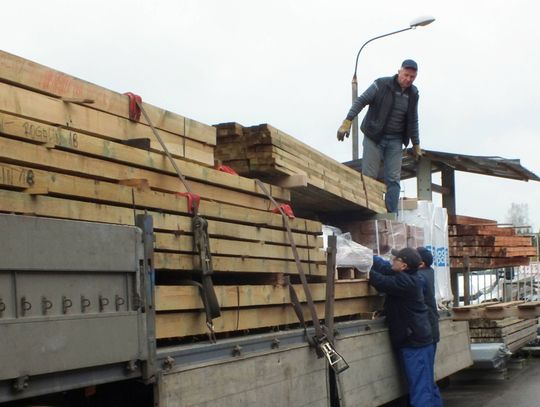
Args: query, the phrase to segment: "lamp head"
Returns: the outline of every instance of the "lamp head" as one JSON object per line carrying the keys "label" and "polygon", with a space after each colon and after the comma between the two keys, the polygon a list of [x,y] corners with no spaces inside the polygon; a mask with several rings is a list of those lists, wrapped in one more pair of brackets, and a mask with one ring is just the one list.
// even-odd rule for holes
{"label": "lamp head", "polygon": [[412,20],[410,23],[410,28],[415,28],[419,26],[424,26],[428,25],[434,21],[435,21],[435,18],[431,16],[423,16]]}

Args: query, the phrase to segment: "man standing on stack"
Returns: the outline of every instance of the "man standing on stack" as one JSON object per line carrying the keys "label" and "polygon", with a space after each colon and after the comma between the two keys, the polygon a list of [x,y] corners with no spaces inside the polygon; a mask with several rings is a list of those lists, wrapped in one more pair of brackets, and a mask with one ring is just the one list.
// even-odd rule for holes
{"label": "man standing on stack", "polygon": [[418,89],[412,84],[416,78],[418,69],[417,62],[407,58],[402,64],[396,75],[377,79],[353,104],[337,133],[338,140],[342,141],[349,136],[351,126],[354,119],[366,105],[370,105],[368,111],[361,125],[361,130],[365,136],[363,140],[362,174],[377,180],[381,161],[383,161],[384,181],[387,187],[385,201],[388,212],[397,213],[400,189],[401,164],[402,160],[402,143],[406,148],[411,139],[413,146],[413,153],[417,159],[423,154],[419,143],[418,108]]}

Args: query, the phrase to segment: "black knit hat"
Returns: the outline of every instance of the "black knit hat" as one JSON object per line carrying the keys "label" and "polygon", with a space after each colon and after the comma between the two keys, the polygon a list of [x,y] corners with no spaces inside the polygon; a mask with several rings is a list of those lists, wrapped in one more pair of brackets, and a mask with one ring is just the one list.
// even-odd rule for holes
{"label": "black knit hat", "polygon": [[403,61],[401,67],[403,68],[407,68],[411,69],[418,70],[418,66],[416,62],[414,60],[410,59],[407,59]]}
{"label": "black knit hat", "polygon": [[417,250],[409,247],[400,250],[392,249],[391,253],[396,257],[402,260],[407,265],[409,269],[417,269],[422,262],[420,255]]}
{"label": "black knit hat", "polygon": [[430,250],[424,247],[418,247],[417,250],[422,260],[427,267],[430,267],[433,263],[433,256]]}

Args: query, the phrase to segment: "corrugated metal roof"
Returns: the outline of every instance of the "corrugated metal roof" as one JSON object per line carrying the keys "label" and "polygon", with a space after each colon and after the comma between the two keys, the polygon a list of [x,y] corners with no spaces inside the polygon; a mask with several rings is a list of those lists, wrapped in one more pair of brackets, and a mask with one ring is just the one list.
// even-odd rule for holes
{"label": "corrugated metal roof", "polygon": [[[452,153],[424,150],[427,158],[430,158],[432,162],[432,173],[441,171],[444,167],[460,171],[524,181],[540,181],[540,177],[529,170],[522,166],[519,159],[507,159],[496,156],[476,156]],[[417,163],[412,155],[412,149],[408,149],[403,158],[401,179],[407,179],[416,177],[416,171]],[[360,172],[361,169],[361,159],[343,163]]]}

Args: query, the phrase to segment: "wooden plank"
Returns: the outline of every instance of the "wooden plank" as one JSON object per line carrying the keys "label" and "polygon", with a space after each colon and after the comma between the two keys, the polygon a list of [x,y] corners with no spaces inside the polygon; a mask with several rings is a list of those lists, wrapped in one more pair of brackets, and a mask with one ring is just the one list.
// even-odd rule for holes
{"label": "wooden plank", "polygon": [[[127,186],[51,172],[38,170],[27,167],[3,164],[0,163],[1,184],[10,188],[18,188],[30,192],[37,190],[42,194],[50,194],[57,196],[96,201],[96,203],[112,203],[139,209],[164,210],[169,213],[188,215],[188,201],[183,197],[173,194],[163,193],[139,187],[131,188]],[[199,213],[212,219],[219,219],[237,223],[250,224],[259,227],[267,227],[283,229],[283,222],[281,216],[267,211],[261,211],[244,208],[241,210],[236,206],[202,200],[199,209]],[[296,218],[289,221],[292,231],[301,231],[301,234],[293,233],[293,237],[299,246],[306,245],[316,247],[321,247],[320,238],[305,235],[321,233],[321,225],[317,222]]]}
{"label": "wooden plank", "polygon": [[471,343],[496,343],[500,342],[506,344],[510,344],[521,340],[526,337],[530,337],[532,334],[536,334],[536,323],[534,326],[530,326],[520,330],[502,336],[488,337],[471,337]]}
{"label": "wooden plank", "polygon": [[522,319],[514,317],[511,317],[500,320],[478,319],[469,321],[469,328],[504,328],[511,325],[518,323],[522,321]]}
{"label": "wooden plank", "polygon": [[[162,153],[157,153],[127,146],[120,143],[113,142],[82,133],[69,130],[28,119],[0,112],[0,132],[21,139],[43,144],[49,148],[58,148],[78,153],[90,155],[115,162],[138,166],[148,169],[176,175],[176,171]],[[176,163],[186,178],[247,192],[261,194],[260,190],[252,179],[235,176],[180,159],[175,159]],[[282,200],[290,200],[289,194],[279,188],[267,184],[267,188],[271,193],[273,197]],[[186,151],[189,155],[193,154],[186,145]]]}
{"label": "wooden plank", "polygon": [[[289,288],[285,286],[265,285],[235,285],[231,286],[214,286],[216,293],[221,308],[230,308],[283,304],[290,304]],[[204,309],[198,288],[191,286],[156,286],[156,311]],[[368,281],[356,281],[352,282],[336,284],[335,298],[339,299],[372,296],[378,296],[377,292],[369,286]],[[314,301],[324,301],[326,293],[326,283],[310,283],[310,290]],[[302,285],[293,285],[301,303],[306,301]]]}
{"label": "wooden plank", "polygon": [[465,307],[453,308],[454,315],[453,320],[467,320],[483,318],[484,319],[497,319],[501,320],[506,318],[513,317],[524,319],[530,319],[540,317],[540,304],[532,304],[527,307],[523,307],[525,303],[522,301],[516,301],[512,302],[502,303],[481,307],[469,308]]}
{"label": "wooden plank", "polygon": [[470,328],[470,336],[477,338],[500,338],[511,334],[515,332],[520,331],[531,326],[536,326],[537,324],[536,320],[532,319],[527,320],[523,320],[517,319],[517,322],[507,326],[503,327],[486,327]]}
{"label": "wooden plank", "polygon": [[[148,126],[96,110],[81,105],[65,103],[60,100],[19,88],[0,83],[0,110],[6,113],[17,115],[64,127],[75,132],[82,131],[111,140],[122,141],[137,139],[149,139],[152,150],[160,152],[164,150]],[[180,158],[189,159],[184,148],[185,142],[183,138],[171,133],[161,131],[160,136],[172,155]],[[204,158],[204,164],[212,166],[214,161],[211,147],[201,145],[199,158]],[[206,148],[207,154],[201,154]]]}
{"label": "wooden plank", "polygon": [[[0,50],[0,78],[4,81],[15,84],[47,94],[59,97],[79,99],[83,98],[93,100],[92,108],[96,109],[129,119],[128,108],[128,97],[124,95],[104,88],[25,59],[16,56]],[[181,135],[206,144],[215,145],[216,137],[215,128],[184,117],[175,113],[164,110],[143,102],[143,106],[154,126],[163,130]],[[141,117],[141,122],[145,123],[144,117]]]}
{"label": "wooden plank", "polygon": [[473,225],[496,225],[498,221],[487,219],[474,217],[459,215],[448,215],[448,224]]}
{"label": "wooden plank", "polygon": [[479,246],[504,247],[521,246],[532,246],[532,238],[528,236],[449,236],[449,247]]}
{"label": "wooden plank", "polygon": [[[298,274],[296,263],[292,261],[258,258],[213,256],[213,268],[215,272],[224,273],[255,273]],[[158,252],[154,254],[154,265],[157,270],[188,272],[195,270],[200,270],[199,257],[189,254]],[[301,262],[303,270],[306,275],[319,276],[326,276],[326,265],[307,262]]]}
{"label": "wooden plank", "polygon": [[[292,306],[273,306],[243,309],[223,310],[221,317],[214,320],[215,331],[218,333],[294,324],[299,323]],[[173,312],[156,315],[156,335],[157,339],[171,338],[205,334],[207,330],[205,312]],[[334,313],[336,317],[356,314],[362,312],[368,312],[376,305],[377,297],[365,297],[361,298],[339,300],[335,302]],[[317,302],[315,305],[319,318],[324,318],[324,302]],[[304,315],[309,316],[308,306],[303,305]]]}
{"label": "wooden plank", "polygon": [[[4,178],[0,178],[0,183],[5,179],[14,179],[32,180],[33,184],[25,191],[32,193],[36,188],[40,195],[47,193],[78,198],[87,198],[97,199],[100,204],[94,204],[98,213],[100,209],[106,208],[108,202],[121,203],[127,207],[110,206],[107,212],[112,214],[116,212],[119,218],[125,218],[137,208],[139,213],[149,208],[139,204],[135,205],[135,197],[149,197],[146,202],[154,195],[149,191],[141,191],[128,187],[103,182],[99,183],[89,180],[55,174],[47,174],[40,171],[25,170],[21,167],[10,167],[0,164],[0,175],[4,173]],[[208,223],[208,232],[211,237],[228,237],[236,240],[253,241],[259,244],[270,243],[290,245],[288,234],[285,230],[267,228],[260,225],[245,225],[232,222],[227,222],[211,219]],[[186,247],[186,250],[191,250],[191,216],[167,214],[149,211],[153,217],[155,229],[173,232],[177,235],[183,234],[183,242],[175,242],[175,247]],[[293,239],[299,248],[310,247],[318,249],[310,254],[314,260],[321,257],[319,250],[322,246],[322,239],[315,236],[303,233],[293,232]],[[84,203],[77,201],[52,198],[46,201],[57,202],[61,205],[76,207],[84,206],[91,208],[92,203]],[[216,242],[216,249],[229,246],[233,249],[234,243]],[[24,201],[29,199],[20,195],[19,212],[24,212]],[[59,216],[58,212],[49,213],[44,211],[41,216]],[[5,191],[6,195],[11,195],[13,200],[17,199],[16,194]],[[252,245],[253,251],[260,254],[262,250],[256,250],[256,245]],[[170,200],[179,199],[173,195]],[[233,254],[239,254],[237,250],[233,250]],[[100,221],[108,222],[108,218]],[[156,198],[163,197],[159,194]],[[241,242],[236,245],[242,246]]]}
{"label": "wooden plank", "polygon": [[[508,257],[510,258],[471,257],[469,260],[469,265],[472,270],[478,270],[495,268],[504,267],[527,265],[531,262],[529,257]],[[467,266],[464,259],[460,257],[450,257],[450,267],[463,269]]]}
{"label": "wooden plank", "polygon": [[[152,188],[159,191],[172,192],[186,192],[186,188],[176,176],[168,175],[120,164],[79,155],[70,152],[53,149],[48,149],[42,146],[20,142],[0,137],[0,161],[10,162],[36,168],[49,169],[59,172],[80,176],[115,182],[128,179],[146,179]],[[191,188],[204,198],[262,210],[270,210],[271,202],[266,198],[260,195],[247,194],[241,194],[235,191],[191,180],[189,183]]]}
{"label": "wooden plank", "polygon": [[476,257],[488,257],[495,258],[500,257],[504,258],[509,257],[519,257],[528,256],[533,257],[537,255],[536,247],[496,247],[498,248],[479,246],[475,247],[450,247],[450,257],[461,257],[465,256]]}
{"label": "wooden plank", "polygon": [[449,225],[449,229],[448,233],[452,236],[475,235],[502,236],[514,236],[515,232],[514,228],[508,227],[500,227],[496,225],[482,225],[478,226],[470,225]]}
{"label": "wooden plank", "polygon": [[[210,238],[209,244],[211,254],[220,255],[240,256],[248,258],[255,257],[273,259],[294,260],[294,255],[291,246],[287,246],[262,242],[249,242],[237,240],[230,240]],[[196,253],[193,247],[193,237],[185,235],[177,235],[169,233],[161,233],[155,232],[155,250],[165,251],[191,252]],[[323,250],[297,247],[297,250],[300,260],[325,264],[326,260],[326,254]],[[283,241],[278,243],[286,243],[288,239],[285,232],[282,232],[283,237]],[[245,241],[257,231],[249,230],[250,234],[245,237]],[[240,236],[244,236],[245,234],[239,232],[233,237]],[[215,222],[209,222],[209,228],[211,225]],[[241,225],[233,225],[232,228],[240,226]],[[267,234],[263,237],[272,237]],[[209,235],[213,233],[209,230]]]}

